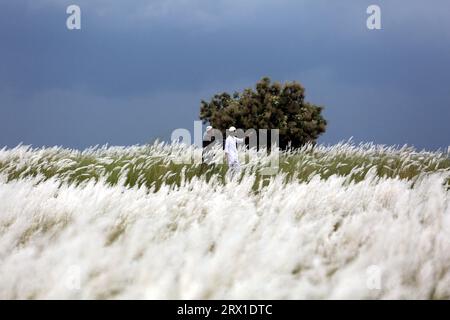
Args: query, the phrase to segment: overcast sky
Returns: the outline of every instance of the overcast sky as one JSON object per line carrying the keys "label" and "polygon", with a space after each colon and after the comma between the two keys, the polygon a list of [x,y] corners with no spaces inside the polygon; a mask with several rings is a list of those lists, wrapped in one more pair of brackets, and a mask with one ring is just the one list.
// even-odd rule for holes
{"label": "overcast sky", "polygon": [[[108,0],[0,0],[0,146],[14,146],[21,142],[38,146],[62,145],[68,147],[82,148],[97,144],[128,145],[146,143],[158,137],[168,140],[173,129],[186,128],[193,131],[193,121],[198,119],[200,102],[218,92],[240,90],[252,86],[264,75],[278,81],[299,81],[306,87],[306,100],[325,106],[324,114],[329,123],[327,131],[318,141],[329,144],[353,137],[355,141],[371,141],[382,144],[406,144],[428,149],[446,148],[450,141],[450,0],[392,0],[387,1],[343,0],[338,1],[304,0],[140,0],[130,1]],[[66,7],[74,3],[82,7],[81,30],[69,31],[66,27]],[[371,4],[378,4],[382,11],[382,30],[368,30],[366,26],[366,9]]]}

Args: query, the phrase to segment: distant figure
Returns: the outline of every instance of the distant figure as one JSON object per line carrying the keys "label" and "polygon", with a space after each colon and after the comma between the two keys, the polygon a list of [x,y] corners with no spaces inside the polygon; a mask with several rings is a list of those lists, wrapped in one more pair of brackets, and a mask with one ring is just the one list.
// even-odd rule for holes
{"label": "distant figure", "polygon": [[[211,143],[212,131],[213,127],[209,125],[209,126],[206,127],[206,130],[203,136],[203,147],[205,147]],[[206,146],[205,144],[206,142]]]}
{"label": "distant figure", "polygon": [[229,174],[231,178],[240,172],[240,165],[238,155],[237,147],[237,143],[243,143],[245,139],[238,138],[235,136],[236,132],[236,128],[233,126],[229,128],[229,134],[225,142],[225,147],[224,149],[226,157],[229,170]]}
{"label": "distant figure", "polygon": [[202,155],[202,162],[207,164],[211,164],[212,163],[214,159],[214,155],[212,152],[211,148],[212,144],[215,140],[215,138],[213,134],[213,130],[212,126],[207,126],[204,134],[203,137],[202,148],[203,146]]}

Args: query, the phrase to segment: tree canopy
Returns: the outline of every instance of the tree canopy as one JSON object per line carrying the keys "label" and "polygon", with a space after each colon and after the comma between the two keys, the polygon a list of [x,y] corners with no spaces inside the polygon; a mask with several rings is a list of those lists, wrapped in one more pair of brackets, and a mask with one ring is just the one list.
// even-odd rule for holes
{"label": "tree canopy", "polygon": [[256,83],[255,89],[248,88],[240,92],[235,92],[231,95],[225,92],[214,95],[209,102],[202,100],[200,110],[200,118],[205,123],[209,122],[211,126],[224,132],[231,126],[245,130],[252,129],[279,129],[280,141],[280,147],[285,149],[288,145],[294,148],[299,147],[306,143],[315,143],[320,134],[325,132],[327,123],[322,114],[323,107],[305,101],[305,89],[301,84],[295,81],[282,84],[271,81],[267,76]]}

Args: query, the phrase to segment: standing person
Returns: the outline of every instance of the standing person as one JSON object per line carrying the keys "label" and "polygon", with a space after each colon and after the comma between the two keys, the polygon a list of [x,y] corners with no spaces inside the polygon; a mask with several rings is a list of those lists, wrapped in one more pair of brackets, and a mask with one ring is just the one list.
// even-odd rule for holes
{"label": "standing person", "polygon": [[212,132],[212,128],[213,130],[212,125],[211,127],[210,125],[206,127],[206,130],[203,136],[203,141],[204,145],[205,143],[207,144],[203,146],[205,147],[206,146],[211,142]]}
{"label": "standing person", "polygon": [[237,149],[237,143],[243,143],[245,139],[237,138],[236,135],[236,128],[233,126],[229,128],[229,134],[225,142],[225,149],[224,149],[226,157],[229,170],[230,177],[232,177],[236,174],[240,172],[240,166]]}
{"label": "standing person", "polygon": [[211,164],[213,162],[214,156],[211,149],[212,144],[215,140],[215,138],[213,135],[213,130],[212,126],[207,126],[205,132],[203,136],[202,149],[203,147],[202,154],[202,162],[207,164]]}

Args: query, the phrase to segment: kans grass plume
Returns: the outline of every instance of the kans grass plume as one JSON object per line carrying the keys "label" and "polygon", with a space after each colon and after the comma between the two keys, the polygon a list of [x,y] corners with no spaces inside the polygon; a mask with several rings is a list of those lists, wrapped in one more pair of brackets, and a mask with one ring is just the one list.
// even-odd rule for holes
{"label": "kans grass plume", "polygon": [[[181,157],[199,156],[199,151],[192,147],[159,143],[143,146],[119,147],[96,147],[80,151],[61,148],[33,148],[26,146],[0,150],[0,299],[105,298],[243,299],[362,298],[407,298],[450,299],[450,161],[448,152],[419,152],[409,147],[389,147],[370,144],[355,145],[348,142],[330,146],[306,146],[299,150],[280,153],[279,172],[273,176],[262,176],[261,171],[271,159],[259,152],[247,162],[240,177],[228,181],[224,165],[180,164]],[[240,150],[242,158],[252,152]],[[216,159],[223,155],[216,152]]]}

